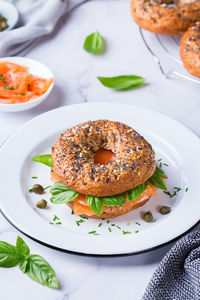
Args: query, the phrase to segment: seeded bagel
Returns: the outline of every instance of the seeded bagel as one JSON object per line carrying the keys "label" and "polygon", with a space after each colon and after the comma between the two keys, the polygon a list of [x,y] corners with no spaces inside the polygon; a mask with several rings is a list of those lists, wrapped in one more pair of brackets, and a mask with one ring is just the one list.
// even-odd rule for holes
{"label": "seeded bagel", "polygon": [[159,34],[168,35],[172,36],[181,35],[191,26],[197,21],[200,21],[200,1],[184,0],[131,0],[131,10],[133,18],[138,25],[143,28],[152,32]]}
{"label": "seeded bagel", "polygon": [[[122,193],[139,185],[147,180],[154,173],[156,166],[155,158],[151,146],[143,137],[130,127],[122,123],[105,120],[100,120],[96,121],[89,121],[66,130],[58,139],[52,150],[53,169],[55,174],[63,184],[75,191],[84,194],[100,197],[105,196],[109,196]],[[94,159],[95,152],[101,148],[111,150],[115,155],[116,159],[105,165],[95,164]]]}
{"label": "seeded bagel", "polygon": [[180,46],[180,55],[184,65],[188,72],[192,74],[192,75],[200,78],[200,23],[197,23],[196,25],[189,28],[182,37],[181,39]]}

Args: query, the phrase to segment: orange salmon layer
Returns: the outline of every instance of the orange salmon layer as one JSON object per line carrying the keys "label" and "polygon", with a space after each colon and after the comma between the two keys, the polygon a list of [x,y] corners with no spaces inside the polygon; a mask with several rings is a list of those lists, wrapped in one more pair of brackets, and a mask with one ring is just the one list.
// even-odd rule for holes
{"label": "orange salmon layer", "polygon": [[7,104],[23,103],[37,98],[45,93],[53,82],[53,78],[49,79],[40,78],[29,73],[28,72],[28,67],[15,64],[15,63],[8,62],[0,62],[0,103]]}
{"label": "orange salmon layer", "polygon": [[[73,200],[73,209],[75,214],[78,215],[85,215],[90,216],[94,215],[94,213],[90,207],[88,205],[86,201],[86,195],[82,194],[80,194],[77,198]],[[94,160],[96,164],[105,164],[105,165],[109,162],[115,159],[115,155],[112,151],[104,149],[98,149],[100,150],[96,151]],[[148,198],[154,196],[156,196],[156,192],[157,188],[152,185],[149,182],[146,189],[134,202],[140,202],[144,197]],[[132,202],[128,200],[126,200],[125,204],[123,206],[124,209],[127,210],[132,207]],[[51,174],[51,180],[54,182],[59,181],[59,177],[57,177],[52,171]],[[103,210],[108,207],[106,206],[108,205],[104,204]],[[127,198],[126,194],[124,194],[126,198],[127,199]]]}

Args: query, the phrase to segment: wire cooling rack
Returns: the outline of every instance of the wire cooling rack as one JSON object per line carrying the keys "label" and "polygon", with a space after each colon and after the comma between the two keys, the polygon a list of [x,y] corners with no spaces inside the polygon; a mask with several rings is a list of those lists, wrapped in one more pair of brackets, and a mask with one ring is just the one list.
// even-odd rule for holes
{"label": "wire cooling rack", "polygon": [[170,78],[176,76],[200,84],[200,79],[194,77],[188,73],[184,67],[179,54],[180,47],[179,45],[180,41],[180,37],[173,37],[158,35],[139,28],[140,33],[143,40],[147,48],[152,55],[159,67],[161,72],[166,78]]}

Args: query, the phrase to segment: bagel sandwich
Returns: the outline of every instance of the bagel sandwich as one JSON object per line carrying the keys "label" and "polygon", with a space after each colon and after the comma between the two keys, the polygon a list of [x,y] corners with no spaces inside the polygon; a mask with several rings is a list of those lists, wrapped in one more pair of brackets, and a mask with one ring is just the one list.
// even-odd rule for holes
{"label": "bagel sandwich", "polygon": [[51,175],[54,182],[50,191],[52,195],[51,202],[55,204],[59,204],[66,203],[73,211],[77,215],[82,215],[91,218],[111,218],[126,214],[130,211],[144,205],[151,197],[156,195],[156,189],[168,190],[162,178],[167,178],[166,174],[157,165],[152,147],[142,136],[129,126],[119,122],[115,122],[107,120],[99,120],[97,121],[89,121],[75,126],[65,131],[57,140],[52,149],[52,170]]}

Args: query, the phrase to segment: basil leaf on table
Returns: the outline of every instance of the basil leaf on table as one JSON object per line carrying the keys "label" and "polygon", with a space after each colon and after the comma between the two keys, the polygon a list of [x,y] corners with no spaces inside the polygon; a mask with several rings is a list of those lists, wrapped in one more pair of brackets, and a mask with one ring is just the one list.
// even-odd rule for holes
{"label": "basil leaf on table", "polygon": [[75,199],[79,194],[79,193],[72,190],[66,186],[61,182],[56,182],[55,184],[51,186],[50,192],[52,195],[52,197],[50,199],[51,202],[55,204],[63,204],[71,201]]}
{"label": "basil leaf on table", "polygon": [[103,197],[100,198],[105,202],[106,205],[110,207],[113,206],[121,206],[126,202],[126,198],[125,198],[124,194],[120,194],[118,195]]}
{"label": "basil leaf on table", "polygon": [[134,201],[144,192],[147,187],[148,184],[149,183],[145,182],[136,187],[126,192],[127,197],[129,201]]}
{"label": "basil leaf on table", "polygon": [[18,254],[23,256],[24,257],[29,256],[30,252],[30,249],[29,248],[23,239],[18,236],[16,243],[16,249]]}
{"label": "basil leaf on table", "polygon": [[88,205],[95,213],[95,215],[96,213],[99,217],[103,209],[104,201],[103,202],[102,198],[93,196],[86,195],[86,201]]}
{"label": "basil leaf on table", "polygon": [[86,37],[83,48],[84,48],[84,50],[90,53],[95,55],[103,53],[105,47],[105,43],[103,39],[103,38],[97,30],[95,33],[93,33]]}
{"label": "basil leaf on table", "polygon": [[0,241],[0,267],[7,268],[14,267],[18,265],[20,269],[23,273],[28,275],[31,279],[43,285],[53,288],[59,288],[57,277],[55,272],[48,262],[45,259],[38,255],[30,255],[30,251],[28,246],[22,238],[18,237],[16,243],[16,247],[3,241]]}
{"label": "basil leaf on table", "polygon": [[43,155],[37,156],[32,158],[32,161],[41,163],[46,165],[50,167],[53,167],[53,164],[52,159],[50,154],[45,154],[47,155]]}
{"label": "basil leaf on table", "polygon": [[152,176],[148,179],[148,182],[152,184],[154,186],[163,190],[167,191],[167,188],[162,178],[163,176],[163,175],[158,167],[157,169],[156,167],[156,170]]}
{"label": "basil leaf on table", "polygon": [[0,241],[0,267],[7,268],[9,268],[17,266],[20,261],[22,261],[22,260],[21,256],[17,253],[16,247],[6,242]]}
{"label": "basil leaf on table", "polygon": [[123,75],[125,76],[109,77],[97,77],[100,82],[105,86],[112,89],[119,90],[128,90],[136,88],[140,86],[145,82],[145,78],[139,76],[133,75]]}
{"label": "basil leaf on table", "polygon": [[28,259],[28,261],[26,269],[26,275],[27,275],[33,280],[39,283],[39,284],[47,286],[53,288],[58,288],[59,286],[55,271],[53,269],[50,265],[45,259],[38,255],[30,255]]}

